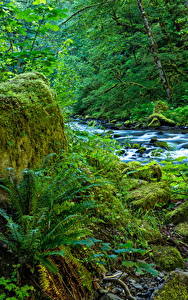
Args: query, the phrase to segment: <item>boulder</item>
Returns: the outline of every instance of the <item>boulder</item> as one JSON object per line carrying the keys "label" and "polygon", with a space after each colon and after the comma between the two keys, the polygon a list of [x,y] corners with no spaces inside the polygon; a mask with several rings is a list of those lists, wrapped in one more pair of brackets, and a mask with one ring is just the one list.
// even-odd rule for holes
{"label": "boulder", "polygon": [[152,300],[187,300],[188,298],[188,272],[178,271],[172,271],[166,281],[162,287],[156,291],[152,297]]}
{"label": "boulder", "polygon": [[172,271],[176,269],[177,268],[181,268],[184,266],[184,262],[182,257],[180,253],[176,248],[169,246],[155,246],[151,249],[153,249],[153,255],[154,263],[162,270],[168,271]]}
{"label": "boulder", "polygon": [[160,181],[162,176],[162,171],[160,165],[156,163],[151,163],[144,166],[143,166],[138,162],[134,161],[136,162],[130,162],[126,164],[123,172],[125,175],[126,173],[128,177],[140,179],[145,180],[150,182],[153,181]]}
{"label": "boulder", "polygon": [[166,219],[168,223],[172,223],[177,224],[181,222],[181,223],[185,221],[187,222],[188,220],[188,201],[185,201],[185,202],[181,204],[176,208],[172,211],[170,212],[166,215]]}
{"label": "boulder", "polygon": [[47,79],[42,74],[33,72],[34,73],[26,73],[19,75],[9,81],[0,84],[0,141],[1,145],[0,152],[0,168],[2,173],[5,168],[14,168],[18,172],[25,168],[39,167],[43,157],[51,153],[58,152],[66,148],[66,141],[64,131],[64,127],[63,118],[59,108],[55,100],[55,95],[49,86]]}
{"label": "boulder", "polygon": [[161,182],[152,182],[154,183],[145,184],[138,188],[134,190],[129,192],[127,199],[131,204],[132,206],[139,207],[145,209],[150,209],[156,206],[160,203],[160,206],[165,205],[170,201],[170,190],[169,186],[165,183]]}
{"label": "boulder", "polygon": [[175,232],[179,234],[188,240],[188,222],[184,222],[186,223],[181,223],[176,226],[175,228]]}

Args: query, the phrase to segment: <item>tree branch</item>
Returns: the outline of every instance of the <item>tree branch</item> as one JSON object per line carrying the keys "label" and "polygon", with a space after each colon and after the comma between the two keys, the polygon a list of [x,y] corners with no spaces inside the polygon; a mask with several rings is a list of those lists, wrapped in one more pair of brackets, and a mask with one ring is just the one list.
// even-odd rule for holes
{"label": "tree branch", "polygon": [[60,26],[65,24],[74,17],[84,11],[93,7],[99,6],[101,4],[95,4],[91,5],[84,7],[83,8],[79,10],[74,13],[64,21],[58,25]]}
{"label": "tree branch", "polygon": [[91,8],[96,7],[101,5],[106,4],[110,2],[113,2],[112,1],[108,1],[100,3],[87,6],[84,7],[74,13],[64,21],[58,25],[60,26],[65,24],[77,15],[86,10]]}

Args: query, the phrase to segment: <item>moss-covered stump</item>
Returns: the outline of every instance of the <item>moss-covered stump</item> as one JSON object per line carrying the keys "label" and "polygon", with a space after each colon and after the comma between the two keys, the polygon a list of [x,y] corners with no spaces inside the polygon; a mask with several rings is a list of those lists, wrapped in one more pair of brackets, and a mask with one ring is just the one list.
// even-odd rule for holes
{"label": "moss-covered stump", "polygon": [[150,209],[154,207],[158,204],[160,203],[160,206],[164,205],[170,201],[170,189],[168,185],[165,183],[162,182],[158,183],[152,183],[145,185],[145,184],[141,186],[141,187],[129,192],[128,199],[129,203],[131,200],[131,205],[137,207],[139,207],[145,209]]}
{"label": "moss-covered stump", "polygon": [[172,223],[177,224],[181,222],[181,223],[185,221],[187,222],[188,220],[188,201],[185,201],[184,203],[180,205],[175,209],[167,214],[166,219],[168,223]]}
{"label": "moss-covered stump", "polygon": [[153,113],[153,114],[149,116],[148,120],[149,122],[148,127],[152,127],[169,126],[174,126],[176,125],[174,121],[165,117],[163,114],[159,113]]}
{"label": "moss-covered stump", "polygon": [[55,100],[55,96],[53,92],[50,88],[47,80],[41,73],[26,73],[17,76],[11,80],[0,84],[0,141],[1,145],[0,150],[0,168],[2,173],[5,168],[11,167],[18,171],[25,168],[38,167],[41,161],[44,156],[50,153],[57,152],[65,148],[66,143],[65,139],[63,119],[59,109]]}
{"label": "moss-covered stump", "polygon": [[130,162],[126,164],[124,164],[124,168],[123,172],[125,175],[126,173],[128,177],[145,180],[150,182],[153,181],[160,181],[160,180],[162,176],[162,171],[160,165],[159,165],[155,163],[151,163],[144,166],[143,166],[138,162],[134,161],[136,162]]}
{"label": "moss-covered stump", "polygon": [[173,271],[169,276],[169,277],[161,289],[158,290],[152,298],[154,300],[188,300],[188,272],[177,271]]}
{"label": "moss-covered stump", "polygon": [[183,259],[180,253],[176,248],[169,246],[154,246],[153,249],[153,258],[155,263],[161,270],[172,271],[176,269],[177,268],[182,268],[184,265]]}

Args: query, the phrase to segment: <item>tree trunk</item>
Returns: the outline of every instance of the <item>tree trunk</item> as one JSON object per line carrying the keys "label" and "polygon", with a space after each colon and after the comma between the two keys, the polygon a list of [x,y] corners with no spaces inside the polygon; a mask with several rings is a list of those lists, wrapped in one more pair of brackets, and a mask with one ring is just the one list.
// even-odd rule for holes
{"label": "tree trunk", "polygon": [[168,99],[171,99],[171,91],[167,77],[164,70],[160,59],[158,53],[158,47],[154,38],[153,35],[150,25],[141,0],[137,0],[138,7],[142,16],[147,33],[151,46],[151,50],[157,69],[159,73],[159,76],[166,93]]}

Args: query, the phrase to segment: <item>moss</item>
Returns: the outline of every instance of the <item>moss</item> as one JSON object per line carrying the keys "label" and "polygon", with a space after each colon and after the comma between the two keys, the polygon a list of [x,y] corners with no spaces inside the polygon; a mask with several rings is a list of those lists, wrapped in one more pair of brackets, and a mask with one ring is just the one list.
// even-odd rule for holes
{"label": "moss", "polygon": [[167,103],[163,101],[159,101],[155,102],[155,104],[154,111],[152,112],[157,113],[159,114],[162,113],[167,110],[169,109],[167,108],[169,108]]}
{"label": "moss", "polygon": [[158,141],[158,140],[152,144],[154,145],[154,146],[162,148],[168,150],[170,150],[170,147],[167,142],[162,141]]}
{"label": "moss", "polygon": [[144,166],[137,162],[129,162],[131,163],[127,163],[125,168],[124,169],[124,173],[128,175],[127,176],[134,178],[145,180],[150,182],[151,181],[160,181],[162,176],[162,171],[160,165],[159,165],[155,163],[151,163]]}
{"label": "moss", "polygon": [[147,149],[144,147],[140,147],[137,151],[138,153],[143,154]]}
{"label": "moss", "polygon": [[140,144],[133,144],[132,147],[134,149],[140,149],[141,145],[140,147]]}
{"label": "moss", "polygon": [[180,205],[175,209],[167,214],[166,217],[167,222],[177,224],[181,222],[188,221],[188,201],[185,201],[184,203]]}
{"label": "moss", "polygon": [[183,236],[184,237],[188,238],[188,222],[184,222],[186,223],[181,223],[176,226],[175,229],[176,233],[177,233]]}
{"label": "moss", "polygon": [[150,115],[148,119],[151,122],[147,125],[150,127],[155,127],[164,126],[162,125],[167,126],[175,126],[175,122],[173,120],[166,118],[163,114],[159,113],[152,113],[154,114]]}
{"label": "moss", "polygon": [[0,154],[0,168],[2,170],[8,167],[12,167],[19,172],[21,169],[39,166],[43,156],[53,152],[59,151],[66,148],[66,143],[63,120],[62,116],[55,100],[55,96],[53,92],[50,88],[47,80],[44,75],[37,73],[26,73],[17,76],[11,80],[0,84],[0,141],[1,145]]}
{"label": "moss", "polygon": [[165,183],[162,182],[158,183],[152,183],[145,185],[144,185],[137,189],[129,192],[127,199],[133,206],[140,207],[146,209],[150,209],[159,204],[160,202],[160,206],[165,204],[169,202],[170,198],[170,190],[169,186]]}
{"label": "moss", "polygon": [[162,239],[162,236],[158,227],[157,226],[153,226],[148,222],[145,220],[139,220],[137,218],[136,222],[137,230],[139,231],[139,235],[141,235],[143,240],[148,242],[153,243]]}
{"label": "moss", "polygon": [[158,290],[153,299],[154,300],[188,300],[188,274],[187,272],[175,271],[173,272],[172,272],[162,288],[159,290]]}
{"label": "moss", "polygon": [[171,271],[177,268],[182,268],[184,265],[183,259],[180,253],[176,248],[169,246],[155,246],[151,249],[153,249],[153,258],[156,265],[162,270]]}
{"label": "moss", "polygon": [[159,122],[158,118],[154,117],[148,125],[148,127],[155,127],[153,128],[157,127],[160,127],[161,125],[160,120]]}

